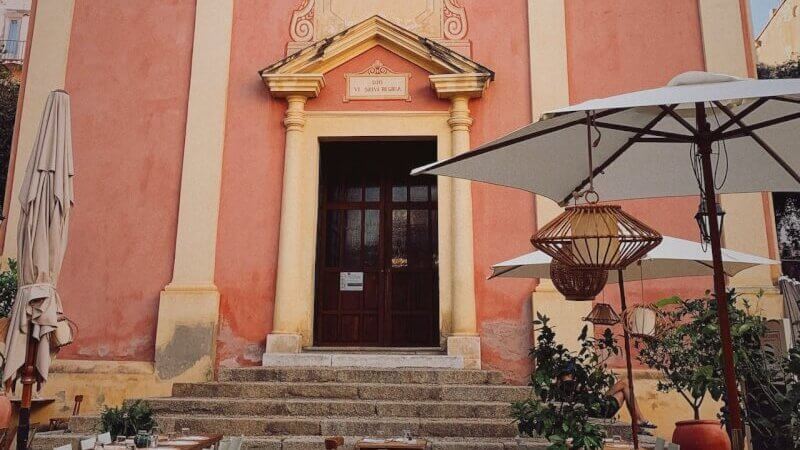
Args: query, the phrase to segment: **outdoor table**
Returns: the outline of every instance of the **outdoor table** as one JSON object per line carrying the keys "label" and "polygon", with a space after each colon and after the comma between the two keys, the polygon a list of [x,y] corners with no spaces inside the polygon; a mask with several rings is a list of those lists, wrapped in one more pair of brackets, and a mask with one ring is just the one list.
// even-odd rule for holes
{"label": "outdoor table", "polygon": [[[164,450],[201,450],[216,445],[224,437],[220,434],[194,434],[194,435],[183,437],[176,437],[170,440],[159,440],[158,447],[148,447],[149,449]],[[110,444],[106,444],[101,447],[105,450],[127,450],[133,443],[133,439],[126,439],[126,446],[119,445],[115,443]]]}
{"label": "outdoor table", "polygon": [[357,442],[354,447],[356,450],[363,449],[387,449],[391,450],[398,449],[423,450],[427,449],[427,441],[423,439],[415,439],[409,440],[401,438],[375,439],[369,438],[371,439],[362,439]]}

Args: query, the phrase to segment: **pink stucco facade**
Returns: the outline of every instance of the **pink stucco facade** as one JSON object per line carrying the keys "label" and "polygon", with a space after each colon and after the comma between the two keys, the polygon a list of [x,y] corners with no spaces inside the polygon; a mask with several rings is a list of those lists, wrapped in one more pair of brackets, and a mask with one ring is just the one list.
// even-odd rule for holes
{"label": "pink stucco facade", "polygon": [[[77,198],[67,255],[59,287],[65,308],[80,328],[79,339],[60,357],[77,360],[154,361],[160,293],[172,279],[178,218],[195,29],[195,2],[189,0],[125,1],[75,0],[64,84],[72,96]],[[287,44],[293,41],[290,25],[298,0],[235,0],[230,41],[220,192],[213,283],[220,293],[214,366],[260,365],[267,335],[273,331],[284,179],[286,129],[283,123],[287,102],[270,95],[257,71],[287,56]],[[680,72],[706,69],[698,0],[632,2],[624,0],[564,0],[564,42],[553,42],[562,47],[567,67],[568,103],[662,84]],[[537,206],[533,194],[473,182],[471,189],[476,316],[483,367],[503,370],[511,381],[524,382],[532,367],[527,353],[532,343],[531,293],[537,288],[536,280],[486,280],[490,265],[530,250],[529,238],[537,226]],[[494,79],[481,97],[470,100],[472,148],[532,122],[536,99],[531,90],[531,70],[549,62],[531,61],[529,1],[506,0],[501,8],[486,0],[462,0],[467,29],[460,39],[441,39],[468,43],[470,59],[494,71]],[[448,113],[452,104],[431,89],[427,70],[379,44],[325,72],[325,88],[305,105],[306,112],[387,112]],[[345,101],[345,74],[361,72],[375,60],[409,76],[410,100]],[[625,209],[667,235],[698,240],[694,214],[697,197],[624,202]],[[633,302],[673,295],[698,295],[710,286],[709,278],[695,278],[676,281],[653,281],[629,288]],[[601,298],[618,306],[616,287],[608,287]]]}

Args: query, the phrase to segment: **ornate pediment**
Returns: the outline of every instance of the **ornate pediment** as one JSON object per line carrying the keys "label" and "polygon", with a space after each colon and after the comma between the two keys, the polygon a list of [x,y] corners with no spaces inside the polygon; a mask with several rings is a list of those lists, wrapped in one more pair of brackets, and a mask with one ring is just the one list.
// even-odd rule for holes
{"label": "ornate pediment", "polygon": [[466,38],[468,29],[467,12],[458,0],[302,0],[292,14],[289,30],[291,39],[287,46],[287,54],[293,53],[315,42],[329,37],[374,15],[380,15],[414,33],[436,41],[469,57],[472,48]]}
{"label": "ornate pediment", "polygon": [[494,77],[494,72],[463,55],[430,39],[416,34],[379,16],[373,16],[334,35],[311,44],[305,48],[263,69],[259,73],[270,91],[275,94],[274,87],[289,78],[301,81],[306,84],[313,78],[318,83],[317,90],[325,84],[323,74],[376,46],[380,46],[423,68],[431,74],[432,85],[441,96],[440,86],[451,88],[463,85],[466,79],[472,90],[470,96],[478,96]]}

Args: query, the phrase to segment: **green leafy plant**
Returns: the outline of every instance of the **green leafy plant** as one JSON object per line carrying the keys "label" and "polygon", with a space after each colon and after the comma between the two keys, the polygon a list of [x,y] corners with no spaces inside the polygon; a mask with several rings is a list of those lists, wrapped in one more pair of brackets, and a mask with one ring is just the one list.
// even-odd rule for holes
{"label": "green leafy plant", "polygon": [[100,432],[110,432],[113,440],[118,436],[131,436],[142,430],[148,431],[157,425],[153,415],[153,413],[148,403],[142,400],[136,400],[131,402],[126,402],[120,407],[112,407],[104,406],[100,416]]}
{"label": "green leafy plant", "polygon": [[606,362],[614,355],[619,354],[619,349],[612,331],[608,328],[599,339],[589,335],[589,326],[584,326],[579,337],[580,349],[574,353],[555,341],[556,336],[547,316],[538,313],[533,325],[538,326],[536,345],[529,351],[537,369],[532,373],[530,381],[534,395],[530,399],[512,404],[512,414],[517,424],[520,434],[529,436],[538,435],[547,438],[551,442],[550,450],[575,449],[585,449],[589,450],[602,448],[602,442],[606,432],[599,426],[590,422],[588,418],[600,416],[609,405],[605,393],[616,381]]}
{"label": "green leafy plant", "polygon": [[[658,382],[657,389],[662,392],[677,391],[692,408],[695,420],[700,420],[700,407],[708,396],[718,401],[724,399],[725,389],[721,358],[721,344],[716,301],[707,293],[704,298],[685,300],[673,297],[656,302],[655,306],[665,315],[672,327],[656,339],[639,341],[635,344],[639,350],[639,360],[648,366],[661,372],[664,378]],[[754,360],[754,355],[761,353],[760,341],[766,330],[766,319],[752,312],[749,300],[739,297],[733,290],[728,293],[729,314],[736,367],[749,362],[758,365],[764,364]]]}
{"label": "green leafy plant", "polygon": [[0,271],[0,317],[9,317],[13,303],[16,296],[18,284],[18,262],[14,259],[8,259],[8,269]]}
{"label": "green leafy plant", "polygon": [[[19,92],[20,83],[14,73],[5,66],[0,65],[0,186],[5,186],[7,177],[11,146]],[[0,192],[0,207],[2,207],[4,199],[4,195]]]}

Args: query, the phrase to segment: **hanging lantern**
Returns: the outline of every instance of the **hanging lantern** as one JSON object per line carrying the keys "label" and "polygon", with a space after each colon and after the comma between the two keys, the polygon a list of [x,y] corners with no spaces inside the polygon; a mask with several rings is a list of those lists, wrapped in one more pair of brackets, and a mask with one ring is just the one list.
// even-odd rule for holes
{"label": "hanging lantern", "polygon": [[650,338],[655,337],[662,327],[660,316],[656,308],[650,305],[635,305],[628,308],[622,312],[622,323],[624,328],[631,336],[641,338]]}
{"label": "hanging lantern", "polygon": [[577,301],[591,301],[600,293],[606,284],[608,276],[608,271],[600,269],[580,269],[566,265],[555,259],[550,263],[550,277],[556,289],[564,296],[566,300]]}
{"label": "hanging lantern", "polygon": [[546,253],[563,264],[583,269],[593,269],[612,270],[623,269],[646,254],[661,242],[662,236],[651,228],[623,211],[619,205],[602,205],[594,203],[589,203],[565,208],[564,212],[537,232],[531,239],[533,246]]}
{"label": "hanging lantern", "polygon": [[[702,242],[711,243],[711,229],[708,210],[705,200],[701,199],[695,218],[701,233]],[[716,205],[716,211],[718,230],[720,234],[723,227],[725,212],[718,202]]]}
{"label": "hanging lantern", "polygon": [[595,325],[600,325],[613,326],[620,322],[620,317],[609,304],[603,303],[597,303],[587,316],[582,319],[592,323]]}

